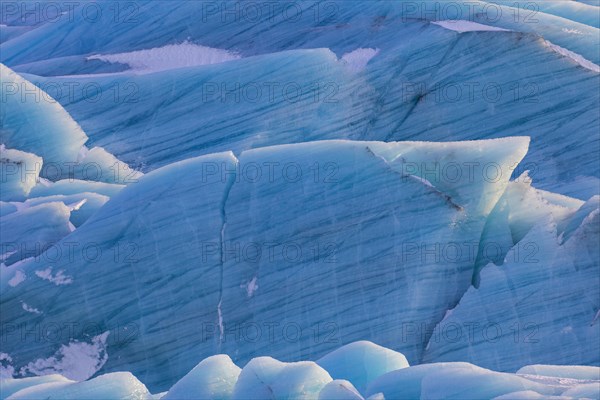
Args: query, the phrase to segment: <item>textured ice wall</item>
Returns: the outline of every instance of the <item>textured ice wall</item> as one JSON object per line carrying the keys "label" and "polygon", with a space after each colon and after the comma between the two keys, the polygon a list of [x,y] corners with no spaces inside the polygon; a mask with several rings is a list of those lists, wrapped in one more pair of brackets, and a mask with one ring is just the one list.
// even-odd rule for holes
{"label": "textured ice wall", "polygon": [[[99,147],[88,149],[85,145],[88,138],[81,128],[63,107],[47,92],[22,77],[3,64],[0,64],[0,94],[2,107],[0,111],[0,145],[10,148],[34,154],[42,159],[36,161],[28,160],[29,164],[19,175],[31,175],[33,170],[42,177],[52,180],[71,179],[75,178],[116,183],[128,183],[142,175],[131,169],[111,154]],[[6,182],[5,175],[1,181]],[[28,189],[23,194],[28,194]]]}
{"label": "textured ice wall", "polygon": [[[271,147],[243,152],[238,160],[230,152],[187,160],[158,169],[120,191],[100,211],[56,247],[65,251],[68,242],[77,244],[67,258],[31,260],[3,273],[2,319],[13,324],[32,324],[32,315],[19,309],[21,300],[38,311],[35,322],[78,323],[75,333],[62,329],[60,339],[52,343],[10,335],[6,348],[16,366],[56,353],[59,344],[86,338],[81,329],[89,323],[98,334],[108,331],[106,371],[128,368],[152,387],[165,388],[168,382],[191,369],[199,357],[224,352],[242,363],[261,353],[289,360],[318,357],[344,343],[368,338],[405,353],[412,363],[421,359],[428,335],[404,335],[397,329],[405,324],[435,326],[468,288],[473,277],[474,253],[465,251],[448,263],[422,252],[442,243],[458,242],[476,248],[487,216],[509,181],[510,168],[525,156],[528,144],[527,137],[499,140],[462,143],[394,143],[333,141]],[[444,175],[430,176],[432,169],[444,170],[467,161],[472,162],[469,176],[449,182]],[[53,275],[60,271],[71,279],[62,286],[40,277],[50,267]],[[489,162],[501,167],[502,174],[490,180],[484,175]],[[7,284],[19,273],[19,285]]]}

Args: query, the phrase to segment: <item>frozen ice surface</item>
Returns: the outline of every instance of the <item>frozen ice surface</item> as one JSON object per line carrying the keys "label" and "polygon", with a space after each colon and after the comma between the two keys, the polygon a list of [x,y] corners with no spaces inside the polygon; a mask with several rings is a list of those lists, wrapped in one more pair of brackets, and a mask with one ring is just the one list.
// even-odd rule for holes
{"label": "frozen ice surface", "polygon": [[[142,174],[133,170],[102,148],[96,147],[89,150],[84,146],[88,138],[81,128],[52,96],[17,74],[5,65],[0,64],[2,108],[0,112],[0,145],[33,153],[41,159],[27,160],[30,164],[26,170],[29,176],[35,176],[35,173],[51,180],[59,180],[63,178],[75,178],[113,183],[128,183],[138,178]],[[13,150],[7,150],[2,158],[19,157]],[[21,176],[26,176],[24,171]]]}
{"label": "frozen ice surface", "polygon": [[89,181],[97,181],[118,184],[125,184],[134,183],[143,175],[138,171],[134,170],[101,147],[94,147],[91,149],[83,148],[77,163],[68,166],[66,173],[68,174],[68,179],[79,179]]}
{"label": "frozen ice surface", "polygon": [[[548,365],[558,358],[564,364],[581,364],[598,365],[598,355],[600,351],[600,324],[597,317],[600,306],[600,255],[597,243],[600,239],[600,209],[594,207],[567,240],[562,242],[558,235],[556,221],[551,215],[535,224],[507,254],[501,267],[491,263],[481,270],[479,288],[471,287],[451,314],[440,323],[437,336],[432,335],[424,361],[453,361],[467,358],[478,365],[492,369],[514,371],[523,366],[521,360],[529,360]],[[461,336],[447,340],[443,333],[449,327],[460,327]],[[463,328],[477,321],[468,334]],[[515,352],[505,350],[511,347]]]}
{"label": "frozen ice surface", "polygon": [[[80,327],[90,324],[104,331],[112,331],[107,344],[109,357],[104,369],[111,371],[127,369],[144,378],[144,383],[154,385],[161,381],[164,389],[181,377],[207,355],[216,354],[205,339],[208,325],[217,323],[217,307],[220,292],[221,254],[212,247],[220,244],[222,224],[222,202],[229,183],[218,174],[209,175],[203,168],[222,166],[232,170],[237,162],[230,152],[176,163],[140,178],[139,182],[125,187],[84,224],[56,246],[64,252],[68,250],[68,242],[77,244],[71,253],[74,257],[43,258],[26,261],[18,268],[28,279],[13,288],[8,284],[17,270],[8,270],[2,280],[2,317],[16,322],[23,311],[7,305],[21,300],[60,321],[78,321]],[[29,344],[5,350],[19,367],[39,358],[50,358],[62,344],[67,344],[73,339],[87,340],[81,329],[72,333],[61,329],[62,336],[54,342],[37,341],[31,335]],[[43,271],[50,267],[72,278],[72,284],[58,286],[36,275],[34,271]],[[29,295],[9,291],[31,285],[38,287]],[[159,345],[168,357],[153,358],[160,353],[148,352],[147,344],[155,348]],[[130,361],[139,357],[140,363],[134,368]],[[180,335],[184,326],[189,328],[189,335]],[[133,302],[130,297],[136,290],[138,294]],[[123,339],[112,343],[110,337]],[[143,341],[125,339],[143,337]],[[150,368],[149,359],[157,363]],[[190,236],[198,242],[189,243]],[[189,282],[203,282],[193,286]]]}
{"label": "frozen ice surface", "polygon": [[109,374],[102,375],[88,381],[80,382],[67,382],[49,383],[33,386],[19,391],[11,395],[7,400],[107,400],[147,400],[150,394],[145,386],[130,373],[126,372],[117,372]]}
{"label": "frozen ice surface", "polygon": [[57,101],[45,92],[4,65],[0,63],[0,74],[2,81],[0,92],[2,99],[2,106],[0,110],[0,120],[2,124],[0,128],[0,142],[8,147],[33,153],[42,158],[46,164],[53,163],[62,169],[66,162],[75,162],[81,148],[88,139],[80,127]]}
{"label": "frozen ice surface", "polygon": [[59,383],[64,384],[75,382],[70,380],[61,375],[56,374],[52,375],[48,375],[17,379],[0,379],[0,400],[5,400],[18,391],[23,390],[29,387],[50,383]]}
{"label": "frozen ice surface", "polygon": [[[297,2],[302,12],[292,24],[268,13],[227,23],[215,5],[204,2],[134,1],[135,23],[114,24],[114,2],[96,3],[103,17],[91,23],[82,11],[87,2],[76,5],[74,14],[49,23],[0,12],[0,144],[2,148],[0,284],[3,326],[24,327],[2,332],[1,377],[59,373],[83,383],[57,382],[21,389],[20,398],[151,397],[133,375],[97,375],[130,370],[156,394],[151,398],[189,396],[250,397],[250,390],[277,397],[485,398],[600,397],[596,374],[600,359],[600,232],[599,96],[600,68],[598,2],[590,0],[529,3],[504,0],[452,2],[453,17],[440,1],[376,1]],[[80,322],[74,330],[62,329],[55,341],[38,340],[36,327],[57,323]],[[0,387],[31,386],[35,381],[2,381]],[[93,335],[80,329],[87,324],[98,329]],[[511,139],[469,142],[507,136]]]}
{"label": "frozen ice surface", "polygon": [[241,369],[235,365],[229,357],[225,355],[217,355],[205,359],[201,362],[180,380],[171,387],[166,395],[161,399],[166,400],[192,400],[199,399],[226,400],[231,398],[236,383],[240,374]]}
{"label": "frozen ice surface", "polygon": [[31,198],[46,197],[57,195],[76,195],[87,192],[95,193],[109,197],[113,197],[125,187],[125,185],[119,184],[113,184],[101,182],[88,181],[75,179],[65,179],[54,182],[42,182],[32,188],[29,197]]}
{"label": "frozen ice surface", "polygon": [[[104,95],[94,102],[92,111],[86,93],[77,90],[73,95],[60,97],[70,112],[82,125],[90,137],[90,145],[101,146],[128,164],[148,171],[170,163],[199,155],[231,150],[237,153],[245,149],[283,143],[340,138],[358,138],[358,127],[354,128],[349,122],[360,119],[360,115],[354,115],[354,105],[361,101],[356,97],[368,90],[368,84],[364,84],[365,89],[356,88],[362,80],[345,84],[356,74],[329,49],[307,49],[250,57],[221,64],[164,71],[140,76],[125,74],[103,76],[31,78],[43,88],[50,82],[56,82],[60,85],[98,85]],[[151,124],[147,119],[149,115],[153,115]],[[129,111],[124,113],[121,107],[126,107]]]}
{"label": "frozen ice surface", "polygon": [[572,366],[542,365],[530,365],[520,368],[517,372],[517,374],[523,374],[543,376],[564,378],[584,380],[593,380],[600,381],[600,367],[588,366]]}
{"label": "frozen ice surface", "polygon": [[[409,367],[408,362],[403,354],[391,350],[366,341],[359,341],[341,347],[328,354],[317,361],[318,364],[326,370],[339,385],[339,380],[346,380],[350,382],[353,388],[357,389],[363,394],[366,390],[368,385],[376,378],[388,372]],[[343,390],[348,390],[347,385],[344,384]]]}
{"label": "frozen ice surface", "polygon": [[[591,367],[576,366],[539,365],[527,367],[526,373],[552,373],[556,375],[575,376],[586,379],[577,379],[543,375],[502,373],[484,369],[468,363],[437,363],[406,367],[381,375],[370,384],[364,397],[349,380],[339,379],[333,380],[328,373],[314,362],[306,361],[287,363],[268,357],[253,358],[241,371],[226,355],[217,355],[205,359],[201,362],[166,392],[150,395],[143,384],[129,373],[121,372],[102,375],[84,382],[70,381],[58,374],[32,378],[0,380],[1,399],[133,399],[147,400],[154,399],[174,400],[199,399],[207,400],[226,399],[236,400],[249,399],[303,399],[336,400],[429,399],[501,399],[505,400],[524,399],[569,399],[576,398],[597,399],[600,395],[600,380],[594,378]],[[375,363],[362,364],[362,374],[372,377],[381,367]],[[341,353],[348,353],[348,349],[365,348],[363,342],[345,346]],[[335,369],[339,370],[352,360],[339,358]],[[390,352],[389,348],[378,348],[379,352]]]}
{"label": "frozen ice surface", "polygon": [[320,392],[332,379],[326,371],[313,362],[304,361],[291,363],[284,363],[269,357],[259,357],[251,360],[243,369],[235,386],[232,398],[236,400],[273,398],[274,399],[312,399],[317,398]]}
{"label": "frozen ice surface", "polygon": [[600,399],[600,382],[596,382],[594,383],[590,383],[578,385],[564,392],[563,395],[566,397],[576,398],[583,399],[591,399],[595,400]]}
{"label": "frozen ice surface", "polygon": [[552,389],[540,384],[512,374],[500,373],[484,369],[468,363],[456,362],[458,363],[446,363],[424,364],[388,373],[375,380],[368,388],[367,395],[383,393],[386,399],[412,399],[416,398],[447,399],[475,399],[492,398],[516,391],[531,390],[544,394],[552,394]]}
{"label": "frozen ice surface", "polygon": [[2,229],[2,234],[0,240],[0,262],[7,266],[23,259],[40,255],[72,231],[69,221],[70,217],[70,209],[61,202],[50,202],[32,207],[0,217],[0,222]]}
{"label": "frozen ice surface", "polygon": [[[422,25],[431,20],[460,19],[543,36],[557,44],[579,53],[588,53],[593,62],[600,60],[593,36],[597,31],[597,11],[588,5],[567,1],[557,5],[541,5],[533,12],[525,2],[494,1],[497,5],[482,1],[455,1],[449,10],[433,0],[420,1],[408,5],[384,0],[367,2],[336,2],[334,6],[322,1],[312,1],[299,4],[292,14],[284,14],[283,7],[276,7],[274,13],[263,10],[269,3],[257,3],[256,8],[262,8],[263,12],[257,14],[254,8],[241,8],[237,15],[254,12],[251,18],[237,18],[235,23],[225,23],[218,4],[205,5],[195,2],[177,4],[167,1],[150,2],[136,1],[135,23],[120,24],[119,30],[111,29],[114,25],[110,4],[99,3],[99,13],[105,17],[91,21],[79,10],[71,15],[48,24],[3,44],[0,61],[12,66],[68,56],[119,53],[145,50],[188,42],[225,50],[236,50],[245,56],[298,48],[335,47],[335,51],[347,52],[370,44],[389,43],[406,36],[406,27],[412,19]],[[278,39],[269,41],[255,39],[265,32]],[[370,35],[364,35],[365,25],[376,23]],[[572,35],[569,31],[581,31],[585,35]],[[183,25],[185,29],[172,29]],[[517,14],[515,7],[522,8]],[[293,23],[290,28],[290,17]]]}
{"label": "frozen ice surface", "polygon": [[[531,149],[520,172],[530,168],[538,187],[586,200],[598,191],[600,169],[594,159],[600,149],[596,140],[599,122],[594,112],[600,106],[599,99],[588,89],[599,85],[600,75],[557,53],[539,36],[517,32],[469,32],[458,34],[433,24],[411,22],[401,28],[412,40],[392,41],[386,24],[381,38],[369,43],[360,42],[351,47],[329,45],[330,49],[304,49],[256,55],[220,64],[171,70],[140,76],[126,74],[102,76],[27,77],[43,88],[53,83],[68,86],[97,84],[104,95],[90,106],[90,100],[83,90],[57,98],[82,126],[90,138],[90,146],[101,146],[129,165],[148,171],[181,159],[232,149],[236,154],[250,148],[279,144],[329,139],[375,140],[461,140],[528,135],[533,137]],[[358,74],[347,67],[347,57],[358,49],[362,62],[368,49],[379,49]],[[583,38],[597,36],[597,28],[591,28]],[[113,95],[116,87],[120,96],[116,101]],[[432,49],[425,57],[422,48]],[[560,87],[562,96],[555,96]]]}
{"label": "frozen ice surface", "polygon": [[324,386],[319,395],[319,400],[362,400],[364,399],[352,384],[352,383],[346,380],[336,379]]}
{"label": "frozen ice surface", "polygon": [[[319,358],[343,344],[366,339],[403,353],[409,361],[420,362],[428,336],[407,332],[405,339],[398,342],[398,328],[405,320],[434,327],[468,290],[473,276],[473,255],[467,250],[447,264],[435,257],[422,257],[421,246],[431,248],[438,243],[478,243],[489,212],[508,184],[510,172],[493,181],[483,178],[483,165],[492,161],[507,172],[525,156],[528,143],[527,137],[464,143],[396,143],[333,141],[277,146],[243,152],[238,159],[229,152],[186,160],[155,170],[124,188],[86,222],[56,246],[63,249],[71,242],[80,244],[72,258],[28,260],[3,274],[3,318],[25,324],[34,315],[12,307],[22,301],[50,320],[73,320],[118,330],[130,326],[145,339],[107,346],[109,357],[103,371],[129,369],[154,390],[165,390],[206,356],[225,353],[241,366],[260,353],[290,361]],[[26,345],[8,339],[6,349],[19,367],[39,357],[49,357],[57,351],[57,343],[31,342]],[[425,174],[434,165],[443,168],[466,159],[482,164],[468,177],[450,182]],[[73,279],[71,284],[58,286],[34,273],[49,268]],[[94,189],[90,185],[115,186],[107,184],[62,181],[41,189],[51,190],[71,184],[77,191]],[[18,280],[17,270],[28,278],[14,287],[7,282]],[[251,328],[259,328],[260,337],[245,338]],[[358,390],[373,377],[367,374],[364,381],[353,381]],[[160,347],[168,360],[146,349]],[[82,251],[89,242],[100,251]],[[378,330],[363,329],[378,320]],[[256,248],[260,243],[274,243],[270,248]],[[75,306],[85,296],[85,307]],[[300,335],[293,329],[316,333]],[[257,165],[263,174],[257,180]],[[63,344],[74,338],[61,337]],[[291,333],[299,337],[290,343]],[[341,378],[355,380],[351,374]]]}
{"label": "frozen ice surface", "polygon": [[45,203],[56,202],[61,202],[71,208],[70,215],[70,221],[75,227],[79,227],[81,225],[103,206],[109,199],[109,197],[101,194],[89,192],[66,195],[52,195],[44,197],[37,197],[28,199],[20,206],[25,207],[30,207]]}
{"label": "frozen ice surface", "polygon": [[11,213],[15,212],[18,210],[17,205],[10,202],[0,201],[0,217],[4,216]]}
{"label": "frozen ice surface", "polygon": [[21,201],[27,197],[32,189],[36,184],[43,162],[41,158],[33,154],[11,149],[7,149],[2,145],[0,145],[0,169],[2,188],[0,192],[0,200],[5,201]]}

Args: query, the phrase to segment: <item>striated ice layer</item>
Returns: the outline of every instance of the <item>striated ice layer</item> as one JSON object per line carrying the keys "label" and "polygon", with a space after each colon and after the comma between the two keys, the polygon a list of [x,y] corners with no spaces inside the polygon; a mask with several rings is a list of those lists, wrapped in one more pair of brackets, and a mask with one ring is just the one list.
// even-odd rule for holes
{"label": "striated ice layer", "polygon": [[[356,48],[390,43],[407,37],[405,27],[411,22],[425,23],[438,20],[459,19],[536,34],[578,53],[598,64],[600,57],[595,41],[598,24],[597,10],[592,6],[571,1],[551,2],[556,4],[532,4],[525,2],[499,1],[458,1],[448,5],[432,0],[424,0],[408,3],[380,0],[365,2],[331,2],[324,0],[302,2],[290,7],[261,0],[249,6],[243,4],[186,2],[177,4],[167,1],[143,1],[139,0],[122,9],[115,22],[115,11],[110,4],[98,3],[98,18],[86,18],[85,4],[81,4],[71,13],[3,44],[0,61],[12,66],[72,56],[84,57],[100,53],[104,55],[145,50],[189,42],[226,50],[236,50],[244,56],[301,48],[331,47],[335,51],[348,52]],[[265,33],[278,40],[256,40]],[[365,36],[365,27],[369,27],[369,34]],[[173,29],[175,25],[186,29]]]}
{"label": "striated ice layer", "polygon": [[[468,359],[484,367],[500,370],[516,371],[523,365],[521,360],[549,364],[558,359],[565,364],[581,364],[598,365],[600,348],[600,255],[597,243],[600,239],[600,208],[587,208],[588,213],[567,239],[557,231],[557,220],[551,214],[539,220],[506,255],[501,266],[491,263],[481,270],[479,288],[471,287],[454,310],[439,324],[436,335],[432,336],[423,361],[451,361]],[[514,347],[515,353],[500,350]],[[591,203],[597,205],[597,199],[591,199]]]}
{"label": "striated ice layer", "polygon": [[[360,120],[363,116],[355,110],[362,102],[360,96],[369,91],[368,86],[362,78],[364,89],[360,89],[361,79],[348,85],[356,74],[329,49],[293,51],[257,56],[215,65],[191,67],[139,76],[128,74],[78,77],[48,78],[62,86],[77,85],[97,85],[98,97],[92,99],[88,93],[76,89],[72,95],[59,97],[71,113],[82,125],[90,137],[91,144],[103,147],[123,161],[147,171],[193,156],[231,150],[236,154],[246,149],[277,144],[340,138],[359,139]],[[39,85],[45,88],[50,80],[30,76]]]}
{"label": "striated ice layer", "polygon": [[[472,282],[475,253],[488,215],[508,185],[511,168],[524,157],[529,141],[526,137],[461,143],[398,143],[331,141],[269,147],[243,152],[238,159],[228,152],[186,160],[155,170],[121,190],[83,225],[53,247],[64,255],[29,260],[2,272],[2,320],[24,327],[38,320],[59,323],[78,321],[76,330],[60,329],[60,338],[53,342],[39,341],[32,335],[9,334],[4,347],[18,369],[36,359],[46,359],[73,340],[87,340],[81,327],[93,325],[99,334],[109,331],[106,350],[109,356],[101,371],[131,370],[153,389],[163,390],[190,370],[200,358],[223,352],[242,365],[258,354],[266,354],[288,361],[320,357],[343,344],[367,339],[401,352],[413,363],[421,361],[429,335],[413,331],[423,324],[432,328],[457,304]],[[460,246],[461,252],[449,261],[440,257],[440,245]],[[355,371],[333,371],[336,376],[349,380],[360,390],[367,381],[355,381]],[[433,172],[459,165],[465,175],[459,179]],[[63,186],[89,191],[97,184],[65,181]],[[485,173],[488,162],[501,168],[492,180]],[[60,193],[61,181],[44,189]],[[25,312],[22,303],[40,313]],[[468,172],[463,162],[472,162]],[[360,361],[360,353],[349,356]]]}
{"label": "striated ice layer", "polygon": [[[88,138],[81,128],[63,107],[51,95],[19,75],[3,64],[0,64],[1,87],[0,94],[2,105],[0,112],[0,144],[5,155],[1,158],[18,157],[13,150],[4,150],[4,146],[32,153],[39,158],[34,161],[29,160],[29,164],[22,173],[47,178],[54,181],[66,178],[108,182],[113,183],[128,183],[140,177],[141,173],[133,170],[103,149],[98,147],[90,149],[84,146]],[[7,169],[9,175],[15,173]],[[6,183],[3,175],[2,184]]]}
{"label": "striated ice layer", "polygon": [[[70,209],[63,202],[50,202],[34,206],[0,217],[2,233],[0,240],[0,261],[3,268],[24,259],[40,255],[53,245],[72,232],[72,226],[70,222]],[[3,305],[2,311],[6,310]]]}
{"label": "striated ice layer", "polygon": [[[412,363],[421,358],[427,336],[409,335],[398,343],[399,330],[438,323],[447,309],[454,306],[468,287],[472,278],[473,255],[468,245],[478,243],[487,214],[506,186],[510,175],[506,171],[526,154],[528,141],[525,137],[501,140],[464,143],[370,143],[335,141],[278,146],[246,151],[240,155],[239,175],[227,198],[223,248],[224,259],[223,293],[221,306],[224,328],[214,337],[219,347],[244,362],[255,354],[270,354],[291,359],[321,354],[342,344],[362,339],[374,340],[384,346],[401,350]],[[424,170],[444,169],[466,159],[478,165],[470,178],[465,170],[462,178],[453,180],[424,174]],[[427,253],[449,243],[458,243],[463,249],[449,262]],[[262,332],[274,323],[275,335],[263,335],[250,342],[243,333],[252,323],[258,323]],[[486,161],[498,164],[506,172],[494,181],[486,180],[483,170]],[[253,170],[268,161],[275,167],[272,175],[264,175],[256,181]],[[376,325],[378,329],[369,329],[368,336],[358,327]],[[298,334],[296,325],[316,335]],[[299,337],[290,343],[287,332]],[[380,295],[384,286],[386,295]]]}
{"label": "striated ice layer", "polygon": [[76,162],[80,150],[88,138],[80,127],[56,100],[30,82],[26,80],[4,65],[0,63],[0,71],[2,82],[0,93],[2,97],[2,107],[0,111],[0,142],[9,147],[33,153],[43,158],[45,163],[53,163],[60,168],[64,167],[66,162]]}
{"label": "striated ice layer", "polygon": [[[551,218],[557,223],[557,233],[566,239],[579,225],[581,221],[591,210],[593,202],[585,202],[565,196],[536,189],[532,185],[532,180],[526,172],[510,183],[487,219],[480,242],[475,268],[474,283],[477,288],[479,284],[479,270],[491,262],[497,265],[502,265],[507,254],[511,248],[521,241],[532,228],[541,221]],[[586,214],[577,217],[576,214]]]}
{"label": "striated ice layer", "polygon": [[[559,42],[547,40],[531,33],[484,31],[458,33],[425,21],[407,20],[400,31],[412,40],[393,40],[393,19],[380,21],[374,16],[366,22],[380,25],[373,40],[358,40],[352,47],[338,40],[331,43],[324,38],[314,45],[332,49],[305,49],[258,55],[215,65],[192,67],[139,76],[132,74],[56,77],[27,77],[43,88],[93,85],[97,89],[91,93],[76,89],[73,94],[63,91],[57,98],[90,135],[90,145],[102,146],[127,163],[146,171],[186,158],[231,149],[237,154],[246,149],[271,145],[329,139],[376,140],[463,140],[528,135],[533,137],[531,150],[517,175],[528,168],[540,188],[573,196],[585,200],[598,192],[600,169],[595,157],[600,150],[599,123],[595,111],[600,105],[599,99],[588,89],[600,85],[600,75],[557,49]],[[594,31],[583,37],[597,37],[596,27]],[[425,56],[422,49],[430,49]]]}
{"label": "striated ice layer", "polygon": [[[230,152],[185,161],[157,170],[125,188],[65,240],[54,246],[64,254],[57,259],[42,258],[26,262],[12,270],[2,271],[2,320],[28,325],[33,322],[21,308],[21,300],[38,310],[61,327],[56,341],[38,341],[35,335],[28,335],[23,343],[19,334],[13,337],[15,347],[3,349],[19,368],[36,359],[52,357],[62,345],[77,339],[87,340],[89,329],[97,334],[110,331],[107,342],[108,364],[104,364],[104,371],[130,370],[152,386],[166,388],[194,366],[200,358],[217,352],[208,349],[201,340],[203,323],[216,323],[220,288],[220,254],[203,254],[201,244],[219,244],[222,227],[222,204],[228,181],[219,175],[208,175],[203,166],[217,165],[232,169],[237,162]],[[67,285],[57,285],[35,273],[50,268],[53,277],[59,270],[72,281]],[[28,278],[14,288],[9,283],[24,275]],[[77,325],[62,329],[70,320]],[[149,351],[158,347],[162,348],[160,352]],[[25,287],[34,291],[25,294]],[[85,183],[77,183],[77,190]]]}

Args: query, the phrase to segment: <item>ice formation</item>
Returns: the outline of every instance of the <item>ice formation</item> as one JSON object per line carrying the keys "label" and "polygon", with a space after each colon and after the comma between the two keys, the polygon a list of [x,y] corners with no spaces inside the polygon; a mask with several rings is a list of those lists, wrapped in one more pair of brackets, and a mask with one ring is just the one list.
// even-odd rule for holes
{"label": "ice formation", "polygon": [[[209,400],[278,399],[354,400],[375,399],[413,399],[417,398],[440,399],[559,399],[579,398],[596,399],[600,393],[600,367],[594,367],[528,365],[515,374],[497,372],[466,363],[436,363],[413,366],[401,363],[399,369],[382,370],[379,361],[382,354],[395,354],[397,358],[403,355],[367,342],[351,344],[326,356],[334,369],[349,367],[370,377],[371,381],[368,386],[358,390],[350,381],[342,379],[333,380],[327,371],[310,361],[287,363],[268,357],[260,357],[253,359],[240,369],[225,355],[212,356],[203,360],[178,382],[161,394],[151,395],[145,385],[129,373],[121,372],[109,373],[81,382],[69,380],[60,375],[48,375],[30,378],[0,380],[0,400],[54,399],[59,400],[101,399],[106,400],[134,399],[145,400],[155,399],[170,400],[200,399]],[[347,364],[355,358],[340,358],[340,354],[349,354],[359,349],[362,354],[358,365]]]}
{"label": "ice formation", "polygon": [[[11,399],[322,399],[477,399],[600,398],[600,221],[599,106],[600,63],[598,6],[593,0],[536,3],[537,9],[509,0],[453,2],[452,14],[442,1],[301,2],[293,20],[285,13],[252,15],[228,23],[216,3],[133,1],[135,23],[114,24],[114,2],[78,3],[73,14],[45,24],[29,15],[20,19],[9,6],[0,12],[0,400]],[[81,11],[92,5],[103,16],[92,23]]]}
{"label": "ice formation", "polygon": [[[597,272],[592,246],[597,201],[584,202],[533,189],[526,175],[510,183],[513,168],[527,154],[528,138],[449,143],[328,141],[245,150],[237,157],[228,152],[185,160],[153,171],[120,191],[83,225],[53,247],[65,250],[67,241],[81,244],[69,257],[28,259],[5,271],[2,281],[4,317],[16,324],[31,324],[34,316],[10,305],[22,301],[42,312],[34,317],[49,321],[68,318],[125,336],[124,326],[145,339],[107,344],[106,372],[128,368],[152,388],[164,389],[192,368],[200,355],[226,353],[242,365],[260,353],[293,360],[319,357],[345,343],[367,338],[404,354],[409,362],[470,359],[485,367],[512,372],[531,361],[550,363],[548,346],[564,348],[561,359],[574,364],[593,363],[599,324],[589,325],[598,311]],[[374,378],[359,368],[362,363],[376,374],[401,367],[405,356],[368,351],[377,362],[360,355],[368,349],[357,344],[328,357],[334,360],[352,359],[358,370],[339,368],[350,362],[318,360],[334,379],[349,380],[357,390],[363,390]],[[501,308],[486,308],[504,302],[517,305],[515,322],[530,321],[551,332],[562,327],[562,315],[570,315],[570,332],[557,336],[540,329],[543,340],[521,346],[522,355],[496,350],[510,346],[513,336],[506,334],[514,322]],[[32,361],[32,355],[48,357],[58,350],[56,344],[9,342],[4,347],[18,369]],[[552,311],[534,314],[520,298],[528,298],[547,285],[556,300],[544,299]],[[506,257],[495,258],[477,251],[480,240],[499,242],[497,231],[505,230]],[[464,329],[472,319],[481,322],[474,344],[447,337],[448,327]],[[510,271],[523,286],[504,293],[493,271]],[[589,286],[576,314],[572,314],[571,287]],[[571,237],[561,244],[556,231],[546,229],[552,217]],[[484,340],[497,323],[504,331],[503,340]],[[528,265],[531,239],[540,245],[535,264]],[[57,285],[44,273],[49,267],[52,278],[60,271],[70,284]],[[471,286],[477,262],[482,265],[477,289]],[[28,277],[17,285],[8,284],[18,272]],[[74,337],[61,336],[63,345],[82,336],[77,330]],[[467,160],[471,164],[458,176],[455,168]],[[565,297],[557,296],[556,279],[560,279]],[[160,348],[170,361],[145,349]],[[287,211],[302,207],[315,211],[296,214]],[[520,326],[522,337],[530,335],[531,326]],[[73,306],[84,295],[87,308]],[[126,293],[141,290],[133,303]],[[191,334],[173,339],[182,328]],[[378,330],[363,329],[377,320]],[[203,281],[202,286],[189,285],[189,281]],[[524,248],[520,257],[514,256],[519,246]],[[186,237],[195,237],[195,243],[187,244]],[[346,308],[364,312],[347,314]],[[544,266],[555,265],[551,274]],[[172,308],[183,312],[171,315]]]}

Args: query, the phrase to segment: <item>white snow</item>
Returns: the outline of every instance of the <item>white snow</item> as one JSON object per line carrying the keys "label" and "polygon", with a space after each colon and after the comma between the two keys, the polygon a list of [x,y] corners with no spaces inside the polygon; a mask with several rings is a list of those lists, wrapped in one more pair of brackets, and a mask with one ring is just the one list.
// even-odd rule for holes
{"label": "white snow", "polygon": [[106,343],[110,332],[107,331],[97,336],[93,337],[91,343],[72,341],[66,345],[62,345],[58,351],[51,357],[44,359],[38,359],[32,362],[20,369],[19,373],[23,376],[30,374],[37,375],[47,375],[57,373],[74,380],[81,381],[88,379],[96,373],[105,364],[108,359],[108,355],[106,349]]}
{"label": "white snow", "polygon": [[37,314],[41,314],[43,313],[34,307],[30,306],[26,303],[22,301],[21,303],[22,305],[23,310],[24,310],[31,313]]}
{"label": "white snow", "polygon": [[588,60],[579,54],[576,53],[555,44],[545,39],[545,44],[551,49],[557,53],[572,60],[581,66],[596,73],[600,73],[600,66]]}
{"label": "white snow", "polygon": [[341,61],[346,65],[353,71],[357,72],[361,71],[365,69],[369,61],[379,53],[381,49],[375,48],[359,48],[351,52],[346,53],[342,56]]}
{"label": "white snow", "polygon": [[73,281],[72,277],[64,275],[64,270],[59,270],[54,276],[52,273],[52,269],[50,266],[48,269],[35,271],[35,274],[42,279],[46,280],[53,283],[58,286],[71,284]]}
{"label": "white snow", "polygon": [[476,31],[510,31],[510,30],[502,28],[487,25],[465,20],[443,20],[439,21],[432,21],[431,23],[453,31],[460,32],[460,33]]}
{"label": "white snow", "polygon": [[259,287],[257,283],[257,277],[255,276],[252,280],[245,285],[242,286],[245,287],[247,294],[248,298],[251,298],[255,292],[258,288]]}
{"label": "white snow", "polygon": [[22,271],[18,270],[14,273],[16,274],[8,281],[9,286],[14,287],[21,283],[26,279],[26,275]]}
{"label": "white snow", "polygon": [[8,354],[0,352],[0,380],[12,378],[14,375],[14,367],[10,364],[12,363],[12,359]]}
{"label": "white snow", "polygon": [[562,28],[562,31],[566,33],[578,35],[584,35],[584,33],[579,30],[575,29],[572,29]]}
{"label": "white snow", "polygon": [[185,67],[197,66],[221,63],[242,58],[237,54],[226,50],[197,45],[186,41],[180,44],[172,44],[161,47],[114,54],[98,54],[87,57],[88,60],[99,60],[114,63],[118,63],[127,64],[134,72],[142,74],[149,73]]}

